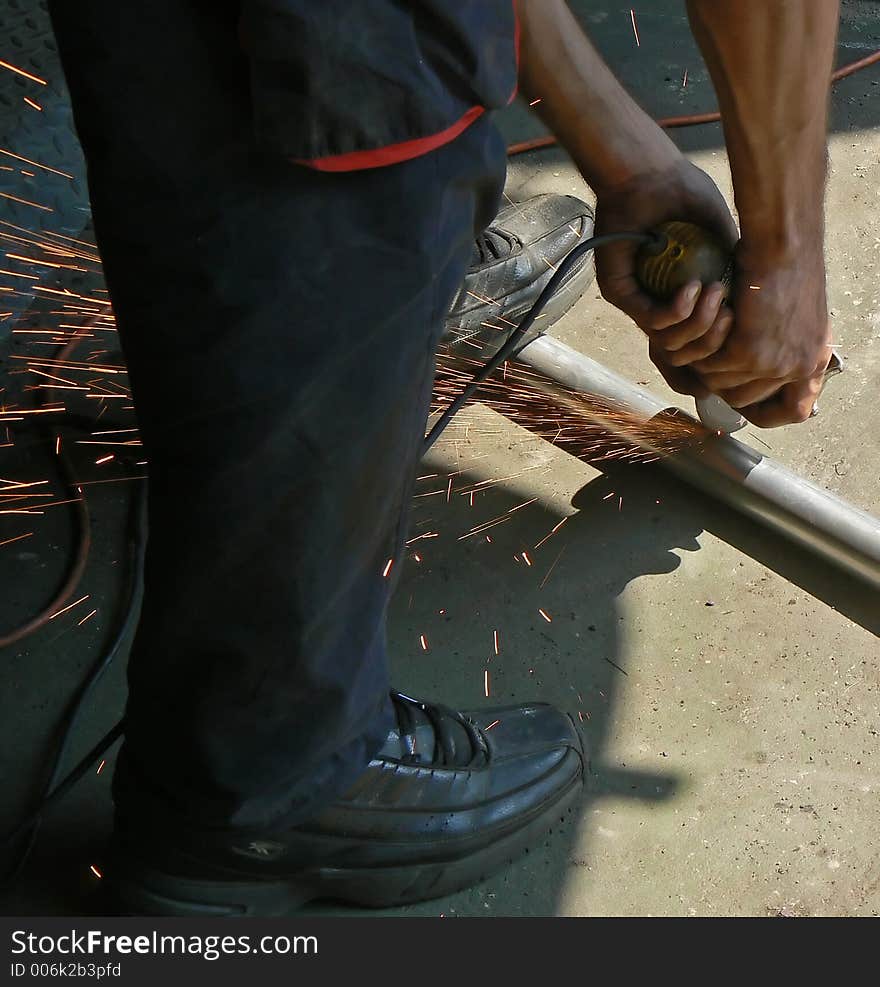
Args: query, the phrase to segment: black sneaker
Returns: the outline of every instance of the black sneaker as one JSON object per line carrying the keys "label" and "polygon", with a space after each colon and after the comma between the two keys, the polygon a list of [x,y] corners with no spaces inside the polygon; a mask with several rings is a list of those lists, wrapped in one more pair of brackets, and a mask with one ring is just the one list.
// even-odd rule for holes
{"label": "black sneaker", "polygon": [[580,799],[585,774],[582,739],[571,718],[546,704],[503,707],[465,714],[392,693],[399,724],[351,790],[306,824],[277,831],[170,833],[141,829],[117,807],[115,850],[105,875],[122,912],[181,916],[284,915],[313,899],[324,898],[373,907],[389,907],[442,896],[477,883],[515,858],[568,814]]}
{"label": "black sneaker", "polygon": [[[487,358],[497,351],[532,306],[562,259],[583,239],[592,235],[594,216],[590,206],[573,196],[543,194],[521,203],[514,203],[501,210],[492,225],[476,240],[471,266],[447,318],[444,342],[465,355]],[[523,342],[528,343],[564,315],[581,296],[594,278],[592,255],[584,256],[562,283]]]}

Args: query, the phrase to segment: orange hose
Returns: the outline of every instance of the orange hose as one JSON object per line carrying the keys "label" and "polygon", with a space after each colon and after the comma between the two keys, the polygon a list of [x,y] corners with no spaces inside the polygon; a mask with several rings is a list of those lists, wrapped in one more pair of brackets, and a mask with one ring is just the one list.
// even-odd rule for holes
{"label": "orange hose", "polygon": [[[721,114],[717,111],[699,114],[694,114],[663,118],[656,121],[659,126],[665,129],[671,129],[717,122],[721,120]],[[831,77],[832,84],[880,61],[880,49],[869,55],[843,66],[835,71]],[[531,140],[512,144],[506,149],[509,157],[529,151],[556,145],[558,141],[555,136],[549,135]]]}

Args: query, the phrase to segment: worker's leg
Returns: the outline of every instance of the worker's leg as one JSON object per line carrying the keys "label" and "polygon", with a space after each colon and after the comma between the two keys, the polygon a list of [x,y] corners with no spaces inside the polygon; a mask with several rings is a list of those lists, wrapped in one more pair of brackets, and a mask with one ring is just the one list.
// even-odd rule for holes
{"label": "worker's leg", "polygon": [[[584,754],[572,719],[540,703],[464,715],[388,693],[384,632],[385,610],[404,531],[404,514],[423,435],[437,337],[472,250],[472,235],[495,215],[504,172],[504,145],[484,118],[450,144],[405,164],[350,174],[322,175],[259,152],[253,147],[251,96],[229,5],[176,4],[72,6],[59,2],[52,8],[89,169],[95,223],[135,393],[150,470],[150,536],[143,615],[131,660],[126,740],[115,778],[117,809],[115,886],[128,907],[173,914],[271,912],[325,893],[375,905],[439,895],[481,878],[539,837],[576,799],[583,781]],[[507,237],[516,284],[531,281],[516,238]]]}
{"label": "worker's leg", "polygon": [[503,149],[488,123],[479,123],[452,145],[408,164],[332,177],[257,157],[226,191],[207,225],[182,216],[163,233],[163,244],[145,266],[112,231],[101,236],[106,268],[132,378],[150,469],[150,532],[143,613],[131,660],[123,775],[118,793],[149,811],[166,810],[198,823],[242,826],[303,818],[351,784],[384,739],[391,723],[384,623],[405,511],[424,430],[436,340],[470,255],[474,224],[492,218],[503,174]]}

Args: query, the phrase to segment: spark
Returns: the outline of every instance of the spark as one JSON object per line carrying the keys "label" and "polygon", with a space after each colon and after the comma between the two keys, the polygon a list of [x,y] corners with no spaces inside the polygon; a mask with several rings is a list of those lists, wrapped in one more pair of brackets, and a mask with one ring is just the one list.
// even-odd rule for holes
{"label": "spark", "polygon": [[542,101],[542,98],[537,98],[529,103],[529,106],[532,107],[538,104]]}
{"label": "spark", "polygon": [[57,435],[55,443],[55,452],[56,456],[60,454],[62,442],[62,439],[60,435]]}
{"label": "spark", "polygon": [[500,719],[496,719],[484,729],[484,733],[491,729],[500,724]]}
{"label": "spark", "polygon": [[110,480],[77,480],[76,482],[78,487],[93,487],[100,483],[124,483],[129,480],[147,480],[146,472],[143,476],[117,476]]}
{"label": "spark", "polygon": [[73,182],[73,175],[68,175],[66,171],[60,171],[56,168],[51,168],[47,165],[42,164],[38,161],[33,161],[29,158],[24,158],[19,154],[13,154],[12,151],[8,151],[4,148],[0,147],[0,154],[4,154],[9,158],[13,158],[17,161],[22,161],[26,164],[32,165],[35,168],[41,168],[45,171],[51,171],[53,175],[59,175],[63,178],[68,178]]}
{"label": "spark", "polygon": [[82,444],[108,446],[120,446],[129,448],[136,447],[142,447],[142,442],[138,439],[133,439],[126,441],[89,440],[76,440],[76,444]]}
{"label": "spark", "polygon": [[86,615],[83,619],[78,622],[78,626],[81,626],[83,624],[96,614],[98,611],[97,609],[93,609],[90,613]]}
{"label": "spark", "polygon": [[761,286],[755,285],[750,284],[749,287],[752,290],[757,290],[755,291],[761,290]]}
{"label": "spark", "polygon": [[[49,267],[55,269],[71,270],[82,273],[88,273],[87,269],[72,265],[65,265],[37,259],[11,253],[6,253],[8,258],[17,260],[34,265]],[[71,328],[78,329],[83,328],[78,326],[70,326],[62,324],[58,328]]]}
{"label": "spark", "polygon": [[[0,197],[42,210],[48,212],[55,212],[52,208],[2,192],[0,192]],[[42,289],[46,291],[50,289]]]}
{"label": "spark", "polygon": [[0,274],[15,277],[36,281],[40,280],[38,276],[2,269],[0,269]]}
{"label": "spark", "polygon": [[0,482],[7,484],[2,490],[3,493],[13,490],[25,489],[34,486],[47,485],[49,481],[47,480],[24,482],[17,481],[0,478]]}
{"label": "spark", "polygon": [[95,465],[101,465],[110,461],[115,458],[115,454],[108,454],[108,455],[100,458],[95,461]]}
{"label": "spark", "polygon": [[542,545],[566,523],[570,516],[566,516],[561,519],[542,540],[537,543],[534,547],[536,549]]}
{"label": "spark", "polygon": [[79,385],[75,385],[72,381],[49,374],[43,371],[28,367],[28,371],[34,374],[53,380],[60,384],[65,385],[62,389],[88,390],[85,386]]}
{"label": "spark", "polygon": [[407,546],[419,540],[439,537],[439,532],[429,532],[414,537],[408,540],[406,543]]}
{"label": "spark", "polygon": [[47,82],[43,79],[0,59],[0,66],[21,76],[44,86],[47,86]]}
{"label": "spark", "polygon": [[637,27],[635,14],[632,8],[630,10],[631,20],[634,36],[636,41],[637,47],[640,47],[640,41]]}
{"label": "spark", "polygon": [[488,698],[490,694],[489,681],[489,672],[487,668],[484,672],[484,689],[485,697]]}
{"label": "spark", "polygon": [[[686,446],[706,442],[706,433],[681,418],[669,417],[645,420],[623,406],[602,398],[568,389],[547,377],[516,364],[509,364],[506,381],[500,373],[482,383],[474,397],[492,410],[556,445],[577,458],[588,461],[613,459],[635,461],[644,461],[675,452]],[[472,377],[469,367],[479,367],[479,362],[444,352],[439,359],[433,410],[439,411],[460,392],[462,384]],[[513,476],[482,481],[459,493],[463,494],[524,475],[523,469]],[[542,463],[525,469],[545,468]]]}
{"label": "spark", "polygon": [[450,476],[446,492],[446,502],[449,504],[453,485],[453,478],[454,477]]}
{"label": "spark", "polygon": [[33,108],[41,112],[43,108],[39,104],[27,97],[23,97],[24,102]]}
{"label": "spark", "polygon": [[552,618],[546,611],[541,608],[538,608],[538,611],[541,615],[548,623],[552,622]]}
{"label": "spark", "polygon": [[[504,515],[488,522],[478,525],[463,535],[459,536],[458,541],[463,540],[476,534],[481,534],[490,528],[498,525],[504,523],[509,520],[508,516]],[[491,543],[491,539],[487,534],[486,540]]]}
{"label": "spark", "polygon": [[28,361],[30,365],[49,369],[68,368],[93,372],[97,370],[107,375],[120,374],[127,374],[127,368],[114,365],[97,365],[85,362],[46,358],[36,361],[30,357],[13,354],[11,358]]}
{"label": "spark", "polygon": [[429,650],[427,639],[425,635],[421,634],[419,639],[423,651],[426,652]]}
{"label": "spark", "polygon": [[542,581],[539,587],[541,589],[545,586],[557,564],[568,546],[566,544],[561,550]]}
{"label": "spark", "polygon": [[496,656],[500,654],[499,634],[497,629],[493,631],[493,638],[494,652]]}
{"label": "spark", "polygon": [[96,771],[96,775],[99,775],[102,771],[106,763],[106,759],[102,759]]}
{"label": "spark", "polygon": [[63,614],[89,598],[90,594],[86,594],[86,595],[51,615],[48,619],[52,619]]}
{"label": "spark", "polygon": [[90,870],[99,880],[104,876],[99,869],[94,865],[90,865]]}
{"label": "spark", "polygon": [[389,558],[386,564],[382,573],[383,578],[387,578],[390,573],[393,566],[393,558]]}
{"label": "spark", "polygon": [[423,561],[421,556],[417,553],[413,553],[413,558],[415,562],[420,563]]}
{"label": "spark", "polygon": [[682,87],[685,88],[687,87],[688,75],[688,70],[689,69],[685,68],[682,81]]}
{"label": "spark", "polygon": [[531,567],[532,563],[528,556],[527,552],[524,550],[522,553],[522,557],[525,562],[527,566]]}
{"label": "spark", "polygon": [[34,532],[30,532],[25,534],[24,534],[4,540],[5,541],[0,542],[0,547],[11,544],[18,541],[26,539],[32,536]]}

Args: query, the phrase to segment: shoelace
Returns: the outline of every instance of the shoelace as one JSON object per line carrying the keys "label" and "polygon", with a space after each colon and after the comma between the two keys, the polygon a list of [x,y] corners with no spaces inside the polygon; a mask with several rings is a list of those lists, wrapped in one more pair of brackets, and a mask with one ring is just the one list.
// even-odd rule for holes
{"label": "shoelace", "polygon": [[489,755],[488,744],[481,731],[470,719],[459,712],[441,705],[421,702],[398,692],[392,691],[390,695],[395,710],[400,738],[405,751],[404,760],[410,763],[422,763],[422,754],[417,750],[415,709],[420,710],[428,719],[433,729],[435,743],[430,762],[439,766],[464,766],[457,762],[452,723],[458,724],[464,731],[470,744],[471,750],[467,767],[478,761],[485,762]]}
{"label": "shoelace", "polygon": [[494,227],[489,227],[475,238],[472,265],[479,265],[489,262],[502,259],[510,254],[516,246],[517,240],[513,235],[501,229]]}

